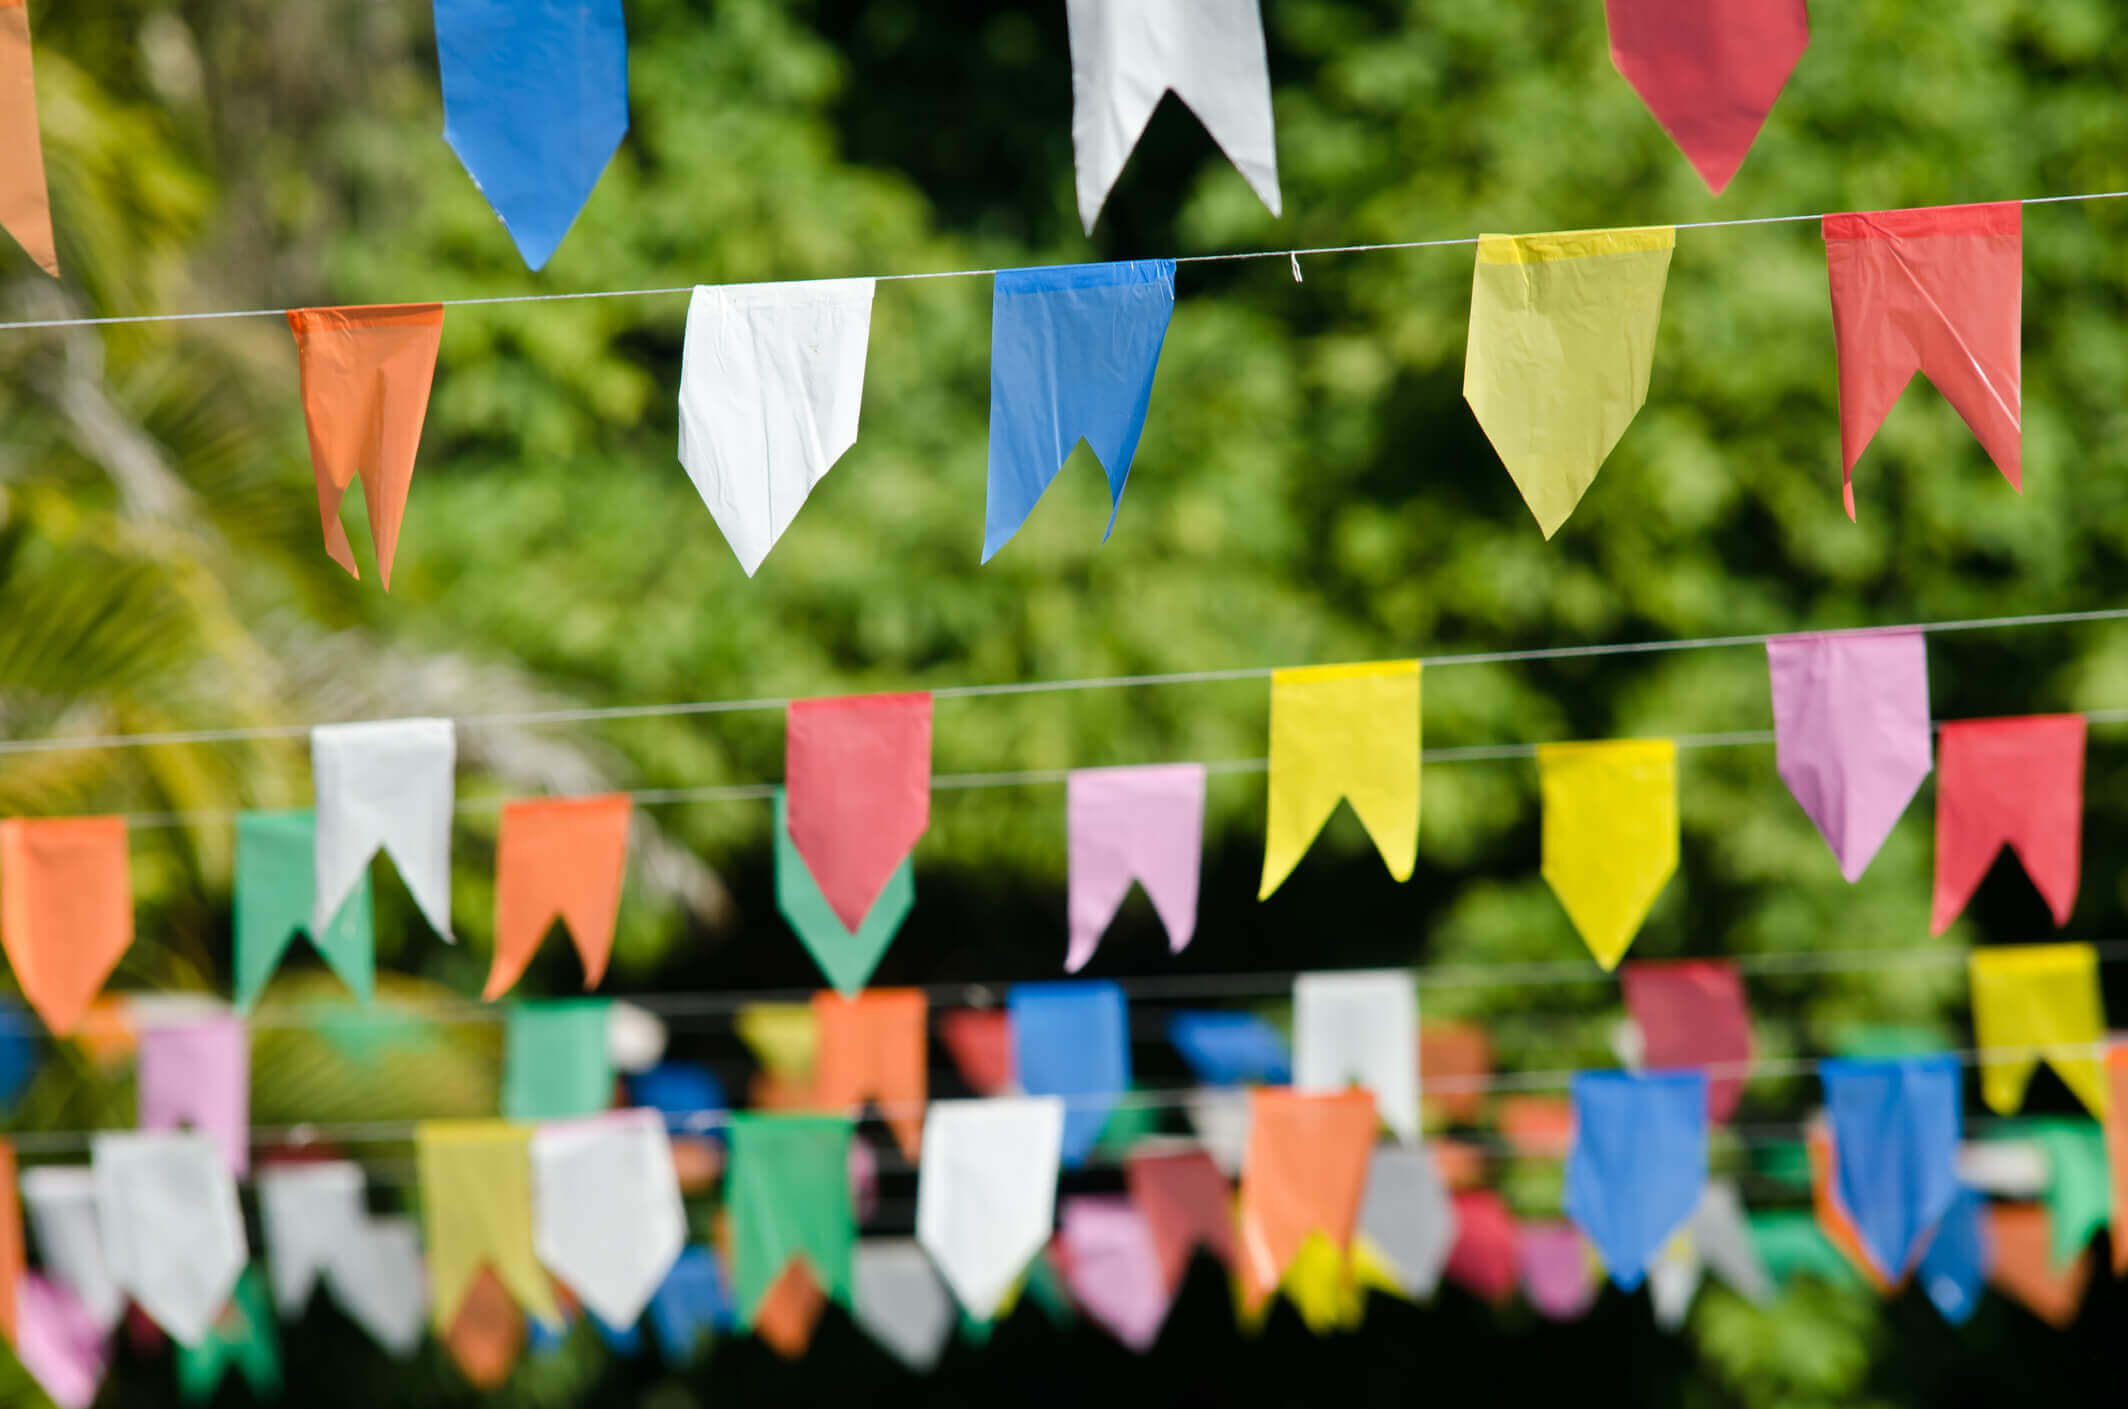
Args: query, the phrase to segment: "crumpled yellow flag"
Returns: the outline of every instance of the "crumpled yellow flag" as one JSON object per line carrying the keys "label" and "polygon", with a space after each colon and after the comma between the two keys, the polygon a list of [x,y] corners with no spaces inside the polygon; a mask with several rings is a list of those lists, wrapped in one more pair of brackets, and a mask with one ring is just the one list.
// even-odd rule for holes
{"label": "crumpled yellow flag", "polygon": [[2096,953],[2089,944],[2025,944],[1972,950],[1969,961],[1971,1002],[1977,1045],[1982,1049],[2037,1049],[2023,1053],[1981,1059],[1984,1102],[1997,1114],[2010,1115],[2020,1108],[2032,1073],[2042,1056],[2093,1114],[2103,1120],[2109,1103],[2100,1047],[2106,1032]]}
{"label": "crumpled yellow flag", "polygon": [[734,1022],[739,1036],[762,1067],[780,1077],[801,1082],[812,1079],[817,1056],[817,1026],[814,1010],[809,1003],[760,1003],[742,1009]]}
{"label": "crumpled yellow flag", "polygon": [[[1365,1321],[1368,1295],[1378,1293],[1407,1301],[1385,1254],[1363,1235],[1355,1234],[1349,1256],[1322,1232],[1309,1233],[1278,1286],[1311,1332],[1319,1336],[1360,1327]],[[1271,1298],[1249,1307],[1237,1277],[1233,1283],[1236,1320],[1249,1335],[1259,1334],[1269,1317]]]}
{"label": "crumpled yellow flag", "polygon": [[1464,395],[1548,539],[1564,524],[1646,398],[1675,230],[1668,227],[1515,236],[1484,235],[1479,238],[1468,335]]}
{"label": "crumpled yellow flag", "polygon": [[416,1127],[417,1164],[431,1288],[433,1325],[439,1337],[447,1336],[481,1267],[487,1266],[523,1309],[546,1325],[561,1325],[561,1314],[534,1248],[531,1212],[530,1128],[503,1121],[430,1121]]}
{"label": "crumpled yellow flag", "polygon": [[1259,899],[1267,898],[1283,883],[1343,799],[1349,801],[1396,880],[1408,880],[1415,866],[1420,806],[1420,662],[1406,661],[1279,670],[1272,674],[1267,837]]}
{"label": "crumpled yellow flag", "polygon": [[1613,970],[1629,947],[1651,906],[1677,867],[1679,854],[1675,745],[1671,740],[1627,740],[1538,746],[1542,802],[1542,872],[1601,967]]}

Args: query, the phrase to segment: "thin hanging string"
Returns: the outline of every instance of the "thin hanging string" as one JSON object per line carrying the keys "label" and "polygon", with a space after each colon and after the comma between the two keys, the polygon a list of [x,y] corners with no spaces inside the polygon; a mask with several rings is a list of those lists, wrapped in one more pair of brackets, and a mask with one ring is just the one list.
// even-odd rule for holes
{"label": "thin hanging string", "polygon": [[[1465,237],[1179,256],[1172,261],[1177,264],[1254,261],[1306,257],[1475,246],[1481,237]],[[286,308],[32,320],[0,323],[0,331],[283,317],[295,310]],[[694,285],[670,287],[428,300],[445,308],[529,304],[623,298],[676,296],[693,293]],[[1705,230],[1820,221],[1826,217],[1821,213],[1679,223],[1665,227],[1677,230]],[[1010,271],[998,267],[864,276],[848,276],[881,282],[990,277]],[[2096,202],[2128,196],[2128,190],[2019,198],[2017,205]],[[1657,223],[1646,228],[1666,228]]]}

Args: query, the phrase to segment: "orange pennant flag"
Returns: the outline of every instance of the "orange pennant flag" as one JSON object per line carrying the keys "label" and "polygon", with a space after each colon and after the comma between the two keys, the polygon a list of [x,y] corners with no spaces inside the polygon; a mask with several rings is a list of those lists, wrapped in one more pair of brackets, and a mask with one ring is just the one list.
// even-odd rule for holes
{"label": "orange pennant flag", "polygon": [[1323,1234],[1342,1252],[1350,1243],[1364,1192],[1378,1122],[1373,1094],[1361,1088],[1326,1094],[1304,1094],[1282,1089],[1257,1089],[1251,1093],[1252,1124],[1240,1186],[1241,1289],[1244,1308],[1254,1311],[1278,1285],[1310,1234]]}
{"label": "orange pennant flag", "polygon": [[1422,1023],[1420,1034],[1420,1071],[1425,1074],[1427,1088],[1423,1093],[1423,1105],[1441,1119],[1454,1123],[1476,1122],[1483,1110],[1491,1068],[1491,1044],[1486,1028],[1475,1022]]}
{"label": "orange pennant flag", "polygon": [[482,1266],[470,1284],[443,1340],[454,1362],[474,1387],[484,1392],[495,1390],[508,1380],[528,1339],[524,1314],[491,1269]]}
{"label": "orange pennant flag", "polygon": [[349,573],[360,578],[352,550],[339,518],[340,501],[357,476],[362,480],[381,583],[387,591],[429,397],[443,321],[442,305],[434,303],[289,310],[287,316],[298,347],[304,407],[327,553]]}
{"label": "orange pennant flag", "polygon": [[753,1327],[755,1334],[782,1358],[792,1361],[802,1357],[810,1345],[826,1306],[826,1296],[817,1279],[809,1273],[803,1260],[794,1258],[770,1286],[759,1307]]}
{"label": "orange pennant flag", "polygon": [[495,953],[483,996],[492,1002],[517,983],[556,917],[565,923],[582,962],[587,990],[599,987],[608,964],[625,872],[633,802],[625,793],[590,797],[520,800],[503,806],[497,852]]}
{"label": "orange pennant flag", "polygon": [[44,271],[55,277],[59,275],[34,88],[31,37],[25,0],[0,0],[0,131],[8,134],[0,144],[0,222]]}
{"label": "orange pennant flag", "polygon": [[2118,1276],[2128,1275],[2128,1044],[2116,1043],[2108,1047],[2105,1060],[2105,1072],[2109,1098],[2105,1106],[2104,1133],[2111,1179],[2111,1228],[2116,1230],[2112,1238],[2114,1274]]}
{"label": "orange pennant flag", "polygon": [[2052,1257],[2050,1219],[2044,1204],[1994,1204],[1989,1211],[1993,1258],[1988,1280],[1991,1285],[2057,1330],[2076,1322],[2092,1275],[2093,1255],[2088,1246],[2066,1265],[2055,1267]]}
{"label": "orange pennant flag", "polygon": [[19,1194],[16,1156],[11,1141],[0,1140],[0,1332],[11,1346],[17,1344],[17,1311],[16,1290],[25,1270],[25,1244]]}
{"label": "orange pennant flag", "polygon": [[927,1083],[926,1048],[927,1000],[921,989],[865,990],[852,1000],[826,990],[813,996],[817,1049],[812,1099],[819,1108],[838,1112],[861,1106],[868,1099],[877,1103],[903,1154],[912,1162],[919,1159]]}
{"label": "orange pennant flag", "polygon": [[55,1035],[71,1035],[134,938],[127,831],[124,818],[107,818],[13,819],[0,823],[0,939],[25,998]]}

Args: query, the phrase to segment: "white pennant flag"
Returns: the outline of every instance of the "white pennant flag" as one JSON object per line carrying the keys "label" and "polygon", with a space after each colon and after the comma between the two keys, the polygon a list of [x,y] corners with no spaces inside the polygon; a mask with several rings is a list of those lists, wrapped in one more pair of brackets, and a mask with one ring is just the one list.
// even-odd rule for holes
{"label": "white pennant flag", "polygon": [[411,1219],[374,1219],[365,1211],[363,1171],[351,1162],[331,1161],[267,1167],[259,1172],[257,1185],[275,1305],[284,1320],[299,1316],[322,1278],[341,1308],[390,1353],[403,1357],[418,1347],[426,1317],[426,1282],[419,1244]]}
{"label": "white pennant flag", "polygon": [[1675,1331],[1683,1326],[1702,1279],[1701,1261],[1689,1232],[1682,1230],[1668,1241],[1648,1268],[1646,1278],[1656,1323],[1662,1330]]}
{"label": "white pennant flag", "polygon": [[957,1323],[953,1299],[921,1245],[909,1239],[875,1239],[859,1242],[854,1261],[854,1317],[862,1328],[881,1346],[919,1374],[935,1367]]}
{"label": "white pennant flag", "polygon": [[1281,213],[1271,89],[1259,0],[1067,0],[1074,101],[1073,129],[1079,210],[1089,235],[1106,199],[1162,97],[1171,89],[1185,102],[1275,217]]}
{"label": "white pennant flag", "polygon": [[857,439],[875,280],[848,279],[732,286],[697,286],[687,320],[679,405],[679,458],[748,575],[752,577],[817,484]]}
{"label": "white pennant flag", "polygon": [[1253,1121],[1253,1107],[1247,1090],[1200,1087],[1185,1093],[1185,1109],[1202,1145],[1223,1173],[1231,1179],[1238,1177],[1245,1162]]}
{"label": "white pennant flag", "polygon": [[419,1348],[425,1331],[429,1305],[427,1277],[422,1248],[413,1218],[370,1218],[363,1238],[330,1269],[329,1280],[339,1304],[380,1346],[399,1359],[410,1356]]}
{"label": "white pennant flag", "polygon": [[1459,1221],[1452,1200],[1438,1172],[1432,1151],[1424,1147],[1378,1146],[1371,1159],[1359,1226],[1360,1231],[1390,1262],[1400,1291],[1416,1300],[1433,1297],[1459,1234]]}
{"label": "white pennant flag", "polygon": [[928,1113],[919,1174],[917,1234],[962,1306],[978,1321],[992,1320],[1010,1289],[1052,1235],[1065,1106],[1058,1097],[935,1102]]}
{"label": "white pennant flag", "polygon": [[94,1176],[86,1166],[44,1166],[25,1170],[18,1181],[22,1199],[47,1275],[70,1291],[92,1318],[105,1332],[115,1328],[125,1311],[126,1295],[113,1279],[105,1253],[96,1197]]}
{"label": "white pennant flag", "polygon": [[1733,1291],[1750,1302],[1762,1305],[1772,1300],[1776,1289],[1753,1240],[1743,1202],[1734,1181],[1714,1180],[1707,1183],[1696,1211],[1686,1226],[1698,1259]]}
{"label": "white pennant flag", "polygon": [[103,1245],[113,1279],[153,1321],[182,1345],[195,1345],[205,1337],[223,1311],[249,1256],[234,1178],[213,1139],[194,1132],[135,1132],[98,1135],[92,1143],[92,1166]]}
{"label": "white pennant flag", "polygon": [[437,934],[451,942],[450,889],[450,838],[454,801],[455,735],[448,719],[411,719],[322,726],[312,731],[315,802],[315,882],[313,932],[321,934],[362,879],[373,856],[381,848],[390,855],[415,901]]}
{"label": "white pennant flag", "polygon": [[1416,989],[1409,971],[1301,974],[1294,983],[1294,1089],[1304,1092],[1330,1092],[1355,1084],[1372,1091],[1384,1124],[1405,1143],[1416,1143],[1420,1132],[1418,1013]]}
{"label": "white pennant flag", "polygon": [[537,1128],[531,1139],[534,1245],[538,1259],[610,1328],[634,1326],[676,1262],[686,1242],[686,1222],[663,1114],[652,1110],[629,1110],[594,1119],[546,1123]]}

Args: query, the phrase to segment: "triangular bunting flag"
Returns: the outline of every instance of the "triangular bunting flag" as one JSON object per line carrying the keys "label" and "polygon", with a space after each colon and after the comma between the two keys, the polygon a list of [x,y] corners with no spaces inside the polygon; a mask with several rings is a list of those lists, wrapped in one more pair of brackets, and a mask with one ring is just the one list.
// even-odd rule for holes
{"label": "triangular bunting flag", "polygon": [[611,1327],[629,1327],[641,1317],[683,1249],[688,1231],[664,1120],[654,1111],[628,1110],[590,1120],[542,1124],[532,1137],[533,1243],[539,1259],[598,1319]]}
{"label": "triangular bunting flag", "polygon": [[1422,1089],[1422,1108],[1435,1112],[1445,1123],[1471,1123],[1477,1121],[1484,1109],[1492,1067],[1492,1044],[1484,1026],[1474,1022],[1428,1022],[1422,1024],[1420,1035],[1420,1069],[1428,1075]]}
{"label": "triangular bunting flag", "polygon": [[908,1239],[869,1239],[858,1243],[855,1259],[855,1319],[871,1338],[913,1372],[927,1373],[935,1367],[952,1335],[957,1315],[951,1295],[919,1243]]}
{"label": "triangular bunting flag", "polygon": [[706,1246],[690,1246],[684,1249],[651,1301],[648,1317],[662,1357],[670,1365],[686,1365],[716,1331],[736,1322],[715,1252]]}
{"label": "triangular bunting flag", "polygon": [[268,1266],[276,1304],[284,1320],[299,1317],[321,1276],[344,1311],[395,1357],[405,1358],[419,1345],[427,1313],[426,1280],[417,1234],[408,1219],[373,1219],[365,1212],[361,1168],[349,1162],[323,1161],[267,1167],[258,1176],[259,1202],[269,1254]]}
{"label": "triangular bunting flag", "polygon": [[1830,1124],[1818,1118],[1806,1130],[1806,1152],[1811,1180],[1812,1214],[1824,1242],[1844,1260],[1847,1267],[1881,1295],[1888,1295],[1893,1287],[1864,1246],[1861,1232],[1847,1207],[1840,1186],[1839,1160]]}
{"label": "triangular bunting flag", "polygon": [[793,701],[786,711],[786,782],[789,834],[824,896],[846,929],[858,930],[929,824],[933,700],[926,693]]}
{"label": "triangular bunting flag", "polygon": [[1122,989],[1111,982],[1014,984],[1008,994],[1018,1084],[1030,1096],[1061,1096],[1066,1110],[1061,1157],[1065,1167],[1078,1168],[1091,1154],[1110,1115],[1131,1088],[1130,1039],[1127,1004]]}
{"label": "triangular bunting flag", "polygon": [[2105,1056],[2105,1076],[2109,1095],[2103,1122],[2110,1180],[2110,1223],[2116,1234],[2112,1239],[2114,1273],[2117,1278],[2128,1274],[2128,1043],[2114,1042],[2108,1045]]}
{"label": "triangular bunting flag", "polygon": [[726,1205],[730,1220],[732,1282],[741,1323],[753,1327],[772,1288],[794,1258],[804,1258],[815,1281],[829,1298],[848,1308],[850,1302],[855,1225],[849,1173],[853,1125],[848,1119],[813,1116],[734,1114],[731,1125]]}
{"label": "triangular bunting flag", "polygon": [[1400,662],[1277,670],[1272,673],[1266,853],[1258,898],[1267,899],[1291,873],[1342,799],[1349,801],[1395,879],[1408,881],[1415,867],[1420,809],[1420,662]]}
{"label": "triangular bunting flag", "polygon": [[458,1313],[438,1334],[453,1362],[476,1390],[493,1391],[506,1383],[527,1345],[526,1317],[493,1269],[482,1265],[471,1277],[460,1301]]}
{"label": "triangular bunting flag", "polygon": [[1489,1303],[1499,1304],[1512,1294],[1519,1280],[1519,1229],[1506,1205],[1497,1192],[1481,1189],[1458,1192],[1453,1196],[1458,1234],[1445,1271],[1447,1279]]}
{"label": "triangular bunting flag", "polygon": [[1580,1320],[1592,1308],[1601,1284],[1588,1242],[1572,1225],[1554,1222],[1531,1222],[1521,1226],[1518,1245],[1522,1288],[1531,1306],[1542,1316],[1557,1323]]}
{"label": "triangular bunting flag", "polygon": [[2106,1031],[2096,952],[2089,944],[2025,944],[2016,946],[1975,948],[1969,955],[1971,999],[1976,1044],[1981,1053],[1983,1098],[1996,1114],[2009,1115],[2020,1109],[2030,1077],[2039,1060],[2044,1058],[2094,1116],[2105,1116],[2108,1096],[2100,1059]]}
{"label": "triangular bunting flag", "polygon": [[1206,1151],[1222,1171],[1230,1177],[1239,1176],[1245,1161],[1252,1130],[1254,1109],[1250,1092],[1199,1088],[1184,1095],[1185,1107],[1192,1127]]}
{"label": "triangular bunting flag", "polygon": [[1168,1037],[1200,1083],[1212,1086],[1291,1085],[1293,1060],[1285,1038],[1276,1027],[1258,1014],[1230,1011],[1180,1012],[1169,1017]]}
{"label": "triangular bunting flag", "polygon": [[1931,932],[1940,936],[1961,913],[2005,844],[2012,847],[2060,926],[2066,924],[2075,905],[2080,879],[2086,723],[2081,714],[1957,721],[1943,725],[1939,740],[1935,880]]}
{"label": "triangular bunting flag", "polygon": [[1435,1293],[1459,1234],[1455,1206],[1441,1178],[1432,1150],[1419,1147],[1381,1146],[1373,1152],[1359,1222],[1360,1234],[1384,1255],[1399,1289],[1407,1298],[1430,1299]]}
{"label": "triangular bunting flag", "polygon": [[1806,0],[1605,0],[1612,61],[1694,167],[1713,195],[1721,195],[1736,174],[1809,40]]}
{"label": "triangular bunting flag", "polygon": [[503,1113],[509,1120],[536,1121],[588,1116],[603,1112],[613,1104],[614,1077],[609,1048],[610,1002],[603,999],[567,999],[520,1002],[510,1006],[506,1030],[504,1079],[502,1097]]}
{"label": "triangular bunting flag", "polygon": [[1969,1188],[1960,1188],[1931,1238],[1918,1268],[1918,1279],[1924,1291],[1946,1321],[1955,1326],[1964,1324],[1976,1308],[1989,1272],[1992,1257],[1984,1202]]}
{"label": "triangular bunting flag", "polygon": [[1565,1213],[1594,1243],[1614,1283],[1627,1292],[1637,1288],[1665,1244],[1689,1221],[1701,1201],[1708,1174],[1708,1080],[1699,1072],[1645,1074],[1591,1070],[1573,1077],[1574,1136],[1566,1171]]}
{"label": "triangular bunting flag", "polygon": [[1911,1269],[1925,1241],[1949,1207],[1957,1188],[1954,1163],[1961,1130],[1959,1066],[1954,1058],[1948,1056],[1869,1061],[1833,1060],[1821,1064],[1836,1158],[1836,1185],[1840,1201],[1852,1217],[1863,1250],[1883,1278],[1896,1283]]}
{"label": "triangular bunting flag", "polygon": [[11,134],[0,154],[0,223],[47,274],[58,278],[59,269],[51,220],[33,77],[33,57],[27,7],[23,0],[0,0],[0,129]]}
{"label": "triangular bunting flag", "polygon": [[0,1139],[0,1334],[10,1346],[19,1345],[17,1287],[22,1278],[26,1259],[24,1231],[18,1184],[17,1161],[12,1141]]}
{"label": "triangular bunting flag", "polygon": [[517,983],[554,920],[566,924],[585,971],[585,988],[594,989],[602,982],[611,948],[626,866],[632,803],[626,793],[600,796],[511,801],[502,808],[496,863],[495,953],[483,997],[492,1002]]}
{"label": "triangular bunting flag", "polygon": [[1648,1269],[1647,1284],[1656,1325],[1662,1329],[1675,1332],[1684,1326],[1703,1279],[1703,1268],[1690,1234],[1687,1230],[1669,1240]]}
{"label": "triangular bunting flag", "polygon": [[445,139],[504,224],[528,268],[544,268],[572,225],[629,128],[627,40],[621,0],[434,0],[434,21],[445,112]]}
{"label": "triangular bunting flag", "polygon": [[438,1335],[448,1335],[466,1307],[478,1273],[491,1271],[508,1298],[546,1324],[557,1324],[562,1316],[533,1245],[530,1130],[501,1121],[430,1121],[416,1126],[416,1147],[421,1209],[425,1224],[433,1322]]}
{"label": "triangular bunting flag", "polygon": [[203,1340],[196,1346],[180,1346],[176,1362],[180,1397],[190,1404],[210,1400],[232,1367],[242,1376],[257,1403],[270,1403],[279,1397],[282,1386],[281,1355],[273,1307],[260,1271],[254,1266],[243,1271],[229,1302]]}
{"label": "triangular bunting flag", "polygon": [[1729,1288],[1748,1301],[1762,1305],[1774,1298],[1773,1284],[1755,1246],[1740,1194],[1734,1182],[1714,1179],[1708,1183],[1688,1228],[1696,1256]]}
{"label": "triangular bunting flag", "polygon": [[364,1237],[334,1263],[329,1279],[340,1305],[379,1345],[396,1358],[405,1359],[418,1350],[429,1311],[427,1275],[418,1231],[412,1218],[371,1218]]}
{"label": "triangular bunting flag", "polygon": [[242,813],[237,822],[234,913],[235,1007],[247,1015],[255,1006],[297,931],[306,933],[333,972],[365,1003],[374,993],[374,936],[372,890],[365,865],[351,892],[322,932],[314,931],[316,843],[314,814],[307,810]]}
{"label": "triangular bunting flag", "polygon": [[760,1301],[751,1328],[756,1337],[782,1358],[795,1361],[808,1351],[828,1300],[805,1260],[789,1261]]}
{"label": "triangular bunting flag", "polygon": [[2054,1329],[2064,1329],[2077,1321],[2093,1272],[2093,1256],[2086,1250],[2062,1268],[2051,1257],[2052,1238],[2047,1210],[2039,1205],[1998,1203],[1989,1207],[1989,1242],[1993,1253],[1988,1282]]}
{"label": "triangular bunting flag", "polygon": [[1149,407],[1155,372],[1174,305],[1174,260],[1004,270],[994,278],[990,429],[983,563],[987,563],[1015,535],[1082,438],[1097,457],[1107,478],[1112,506],[1111,533]]}
{"label": "triangular bunting flag", "polygon": [[1058,1235],[1058,1251],[1067,1287],[1084,1313],[1132,1350],[1143,1354],[1157,1341],[1171,1302],[1155,1243],[1143,1216],[1127,1197],[1081,1195],[1064,1201]]}
{"label": "triangular bunting flag", "polygon": [[59,1409],[89,1409],[97,1397],[111,1358],[110,1334],[65,1285],[30,1272],[23,1274],[17,1290],[19,1327],[14,1349],[24,1368]]}
{"label": "triangular bunting flag", "polygon": [[1614,969],[1635,937],[1648,912],[1678,865],[1679,845],[1675,744],[1669,740],[1629,740],[1538,746],[1542,799],[1542,873],[1600,966]]}
{"label": "triangular bunting flag", "polygon": [[927,1092],[927,1000],[922,989],[867,990],[852,1000],[824,992],[813,999],[818,1045],[814,1082],[814,1102],[830,1111],[854,1110],[868,1100],[876,1103],[903,1154],[913,1162],[919,1158]]}
{"label": "triangular bunting flag", "polygon": [[978,1321],[991,1321],[1051,1235],[1060,1152],[1066,1126],[1065,1102],[1054,1098],[938,1102],[931,1107],[918,1180],[917,1235],[962,1307]]}
{"label": "triangular bunting flag", "polygon": [[938,1033],[964,1083],[979,1097],[1003,1094],[1014,1084],[1013,1039],[1010,1014],[1003,1009],[954,1009],[941,1016]]}
{"label": "triangular bunting flag", "polygon": [[1799,1275],[1810,1276],[1841,1287],[1864,1285],[1854,1265],[1829,1241],[1812,1212],[1782,1210],[1750,1214],[1747,1224],[1754,1254],[1761,1259],[1771,1281],[1782,1287]]}
{"label": "triangular bunting flag", "polygon": [[1171,953],[1181,953],[1194,935],[1202,855],[1202,834],[1207,774],[1202,764],[1171,764],[1140,767],[1074,770],[1067,779],[1070,935],[1065,970],[1076,974],[1091,958],[1135,879],[1143,886],[1167,933]]}
{"label": "triangular bunting flag", "polygon": [[2005,477],[2021,490],[2021,204],[2012,202],[1823,216],[1837,357],[1843,466],[1843,502],[1849,518],[1856,516],[1852,477],[1855,465],[1915,372],[1922,372],[1955,407]]}
{"label": "triangular bunting flag", "polygon": [[1294,984],[1294,1089],[1306,1092],[1337,1091],[1352,1083],[1372,1091],[1383,1123],[1404,1143],[1416,1142],[1420,1133],[1418,1006],[1415,982],[1408,970],[1297,975]]}
{"label": "triangular bunting flag", "polygon": [[104,1333],[115,1328],[125,1312],[125,1295],[113,1278],[104,1248],[93,1175],[89,1167],[46,1165],[23,1170],[18,1187],[46,1276],[64,1289]]}
{"label": "triangular bunting flag", "polygon": [[242,1019],[233,1016],[144,1026],[139,1036],[138,1103],[140,1129],[161,1132],[189,1126],[211,1137],[221,1150],[232,1176],[241,1178],[248,1172],[250,1131],[250,1032]]}
{"label": "triangular bunting flag", "polygon": [[453,939],[450,915],[450,834],[455,801],[455,732],[448,719],[411,719],[322,726],[311,731],[316,805],[312,934],[323,933],[365,878],[370,861],[380,849],[389,855],[430,926],[448,942]]}
{"label": "triangular bunting flag", "polygon": [[2110,1221],[2110,1175],[2107,1149],[2100,1126],[2091,1120],[2051,1118],[2031,1123],[2023,1133],[2043,1149],[2048,1169],[2045,1200],[2051,1227],[2053,1264],[2061,1269],[2086,1248],[2095,1234]]}
{"label": "triangular bunting flag", "polygon": [[1706,1072],[1710,1119],[1725,1123],[1735,1113],[1752,1053],[1751,1023],[1741,979],[1733,963],[1716,959],[1628,963],[1620,974],[1627,1009],[1641,1037],[1642,1063],[1652,1071],[1715,1067]]}
{"label": "triangular bunting flag", "polygon": [[10,819],[0,823],[0,940],[24,997],[54,1035],[70,1036],[81,1023],[95,997],[133,941],[134,927],[127,828],[122,817],[63,819]]}
{"label": "triangular bunting flag", "polygon": [[220,1149],[206,1136],[189,1133],[116,1133],[96,1135],[92,1143],[92,1166],[101,1239],[113,1281],[158,1326],[183,1346],[199,1343],[223,1309],[249,1256],[235,1183]]}
{"label": "triangular bunting flag", "polygon": [[855,932],[845,925],[820,890],[806,861],[789,835],[787,792],[779,787],[774,796],[774,863],[778,908],[832,986],[846,996],[854,996],[866,986],[908,915],[915,901],[913,862],[906,858],[895,868]]}
{"label": "triangular bunting flag", "polygon": [[761,1068],[793,1083],[810,1085],[818,1060],[818,1029],[816,1013],[809,1003],[753,1003],[741,1009],[735,1021],[735,1030]]}
{"label": "triangular bunting flag", "polygon": [[1240,1292],[1244,1308],[1258,1307],[1280,1281],[1309,1233],[1323,1233],[1339,1250],[1349,1246],[1359,1216],[1378,1117],[1372,1094],[1358,1090],[1323,1095],[1265,1089],[1251,1092],[1252,1126],[1241,1182],[1239,1218]]}
{"label": "triangular bunting flag", "polygon": [[1201,1249],[1231,1269],[1236,1257],[1232,1187],[1207,1151],[1184,1150],[1171,1153],[1148,1152],[1130,1155],[1125,1166],[1128,1189],[1152,1239],[1170,1298],[1179,1292],[1193,1255]]}

